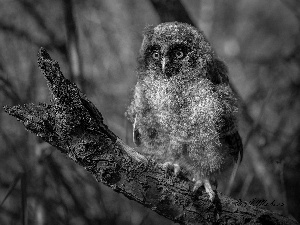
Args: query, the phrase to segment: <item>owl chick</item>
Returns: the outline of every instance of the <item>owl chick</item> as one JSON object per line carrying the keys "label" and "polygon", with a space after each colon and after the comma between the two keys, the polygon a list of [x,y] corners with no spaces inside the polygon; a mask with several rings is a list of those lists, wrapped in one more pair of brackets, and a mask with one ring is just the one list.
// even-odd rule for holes
{"label": "owl chick", "polygon": [[138,78],[134,93],[134,97],[127,111],[127,115],[133,123],[133,136],[135,145],[143,147],[143,154],[150,156],[165,165],[172,164],[178,173],[178,168],[184,168],[190,172],[195,183],[194,191],[203,185],[211,200],[216,196],[210,183],[218,173],[237,161],[242,159],[243,148],[236,124],[237,100],[229,85],[226,66],[216,55],[202,32],[191,25],[175,22],[159,24],[155,27],[150,26],[145,29],[144,36],[138,61]]}

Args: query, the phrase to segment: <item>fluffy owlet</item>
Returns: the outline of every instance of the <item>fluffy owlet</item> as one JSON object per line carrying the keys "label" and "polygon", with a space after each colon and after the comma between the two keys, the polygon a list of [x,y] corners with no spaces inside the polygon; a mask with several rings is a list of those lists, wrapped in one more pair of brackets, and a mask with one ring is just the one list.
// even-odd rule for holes
{"label": "fluffy owlet", "polygon": [[161,24],[155,27],[146,27],[138,63],[138,78],[134,93],[134,97],[128,109],[127,114],[134,127],[134,143],[142,148],[144,154],[152,157],[162,163],[174,165],[175,172],[180,168],[184,168],[190,172],[195,183],[194,191],[203,184],[212,201],[215,195],[210,182],[215,175],[237,161],[242,158],[243,147],[236,125],[237,100],[229,85],[226,66],[217,56],[202,32],[191,25],[175,22]]}

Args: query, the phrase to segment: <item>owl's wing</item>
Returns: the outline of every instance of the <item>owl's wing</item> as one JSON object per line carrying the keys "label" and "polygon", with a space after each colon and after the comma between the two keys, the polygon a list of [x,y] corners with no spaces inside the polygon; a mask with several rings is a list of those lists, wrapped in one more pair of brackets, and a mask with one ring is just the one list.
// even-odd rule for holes
{"label": "owl's wing", "polygon": [[239,131],[235,131],[234,133],[227,135],[224,137],[227,144],[230,150],[230,153],[235,161],[236,162],[241,162],[243,158],[243,146],[241,138],[238,132]]}
{"label": "owl's wing", "polygon": [[233,119],[229,117],[225,117],[223,121],[224,121],[223,125],[220,132],[221,142],[228,147],[230,155],[232,155],[232,156],[236,163],[237,161],[241,162],[243,157],[243,146],[241,138],[237,130],[235,123]]}
{"label": "owl's wing", "polygon": [[237,101],[229,85],[229,81],[227,68],[225,64],[220,60],[218,58],[214,58],[207,66],[207,75],[211,82],[215,84],[217,88],[216,89],[220,95],[220,97],[224,103],[225,111],[221,121],[220,128],[219,132],[222,143],[229,148],[229,152],[232,156],[235,162],[242,161],[243,155],[243,146],[241,138],[237,130],[235,119],[234,110],[237,106]]}
{"label": "owl's wing", "polygon": [[215,84],[219,84],[228,83],[229,81],[227,68],[225,64],[220,60],[216,58],[213,58],[207,65],[207,77],[211,82]]}

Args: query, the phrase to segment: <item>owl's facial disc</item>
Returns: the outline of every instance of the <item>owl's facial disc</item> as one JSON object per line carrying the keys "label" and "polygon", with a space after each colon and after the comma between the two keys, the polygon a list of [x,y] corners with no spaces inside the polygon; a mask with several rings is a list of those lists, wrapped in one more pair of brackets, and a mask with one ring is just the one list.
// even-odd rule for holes
{"label": "owl's facial disc", "polygon": [[149,45],[146,50],[146,65],[152,65],[152,68],[159,69],[166,78],[170,78],[179,74],[183,66],[183,65],[187,65],[188,57],[189,53],[193,50],[189,43],[183,42],[175,43],[170,45],[168,42],[166,43]]}

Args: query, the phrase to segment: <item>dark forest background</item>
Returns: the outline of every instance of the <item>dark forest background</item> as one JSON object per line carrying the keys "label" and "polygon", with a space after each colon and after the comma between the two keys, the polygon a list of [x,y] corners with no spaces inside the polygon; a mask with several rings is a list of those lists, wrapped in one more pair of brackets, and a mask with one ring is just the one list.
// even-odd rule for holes
{"label": "dark forest background", "polygon": [[210,0],[181,0],[182,5],[173,0],[156,1],[152,0],[40,0],[0,0],[0,224],[74,224],[134,224],[172,224],[172,222],[96,182],[90,174],[53,148],[25,130],[23,125],[3,112],[3,106],[29,103],[48,102],[50,98],[46,83],[37,65],[37,52],[40,47],[45,47],[53,58],[57,60],[65,76],[78,84],[92,102],[98,107],[110,129],[132,146],[131,124],[126,120],[124,113],[129,103],[136,80],[135,70],[137,65],[136,59],[142,40],[142,31],[145,26],[151,24],[156,25],[163,21],[171,21],[175,19],[182,21],[192,20],[193,24],[202,29],[218,54],[228,65],[232,85],[240,97],[240,118],[239,128],[245,147],[244,159],[233,184],[226,185],[222,191],[237,199],[249,201],[263,200],[266,208],[300,220],[300,100],[300,2],[296,0],[228,0],[224,1]]}

